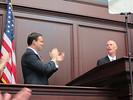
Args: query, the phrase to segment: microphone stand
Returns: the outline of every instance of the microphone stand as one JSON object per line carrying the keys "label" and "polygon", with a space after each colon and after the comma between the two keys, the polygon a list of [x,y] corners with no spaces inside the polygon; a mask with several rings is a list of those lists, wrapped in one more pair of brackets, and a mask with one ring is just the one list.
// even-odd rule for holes
{"label": "microphone stand", "polygon": [[128,15],[131,14],[130,12],[128,13],[122,13],[120,14],[125,15],[125,21],[126,25],[127,39],[128,47],[128,51],[129,65],[130,76],[131,86],[131,100],[133,100],[133,83],[132,76],[132,72],[131,59],[131,54],[130,41],[130,35],[128,31]]}

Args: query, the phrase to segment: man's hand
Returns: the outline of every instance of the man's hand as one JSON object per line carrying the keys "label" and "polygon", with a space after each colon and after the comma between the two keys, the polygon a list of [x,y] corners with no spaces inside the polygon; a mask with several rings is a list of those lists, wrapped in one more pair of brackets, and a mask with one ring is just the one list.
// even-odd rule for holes
{"label": "man's hand", "polygon": [[0,76],[1,76],[3,72],[7,62],[8,62],[10,58],[10,54],[5,54],[1,57],[0,70]]}
{"label": "man's hand", "polygon": [[11,94],[7,93],[6,92],[3,97],[0,92],[0,100],[25,100],[29,100],[29,99],[31,95],[31,90],[27,88],[23,88],[16,94],[15,95],[12,99],[11,98]]}
{"label": "man's hand", "polygon": [[4,54],[1,58],[1,64],[6,65],[6,64],[9,60],[11,55],[9,54]]}
{"label": "man's hand", "polygon": [[53,60],[57,63],[55,64],[58,64],[58,62],[63,60],[65,56],[65,53],[63,52],[59,53],[57,48],[56,48],[52,49],[52,50],[49,54],[52,60]]}
{"label": "man's hand", "polygon": [[54,50],[53,48],[51,52],[49,52],[49,54],[52,60],[56,61],[57,57],[59,53],[57,49],[58,48],[54,48]]}
{"label": "man's hand", "polygon": [[65,54],[66,53],[62,52],[59,54],[58,55],[56,60],[58,61],[62,61],[64,59],[65,55]]}

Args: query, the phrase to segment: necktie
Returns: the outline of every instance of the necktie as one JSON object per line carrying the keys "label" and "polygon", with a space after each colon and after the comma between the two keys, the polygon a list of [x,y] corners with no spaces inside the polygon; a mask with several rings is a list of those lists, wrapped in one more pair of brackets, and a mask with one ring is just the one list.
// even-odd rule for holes
{"label": "necktie", "polygon": [[112,61],[114,61],[113,57],[111,60]]}

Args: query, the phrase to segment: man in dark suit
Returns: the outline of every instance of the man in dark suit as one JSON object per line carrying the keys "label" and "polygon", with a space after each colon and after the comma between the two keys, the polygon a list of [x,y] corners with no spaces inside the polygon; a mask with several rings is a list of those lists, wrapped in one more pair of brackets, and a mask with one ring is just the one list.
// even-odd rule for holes
{"label": "man in dark suit", "polygon": [[118,48],[118,47],[115,41],[111,40],[109,40],[108,42],[107,40],[106,47],[108,54],[106,57],[102,58],[97,61],[97,66],[100,65],[101,65],[108,62],[115,60],[116,60],[116,52]]}
{"label": "man in dark suit", "polygon": [[41,34],[35,32],[33,33],[32,33],[28,36],[27,41],[28,47],[24,54],[23,55],[21,61],[22,69],[24,80],[24,84],[33,84],[44,85],[48,85],[48,79],[54,72],[58,70],[58,62],[63,60],[64,58],[64,53],[59,53],[57,49],[58,48],[54,48],[49,54],[51,58],[51,61],[49,63],[45,64],[42,62],[40,57],[38,53],[42,48],[44,44],[43,43],[43,39]]}

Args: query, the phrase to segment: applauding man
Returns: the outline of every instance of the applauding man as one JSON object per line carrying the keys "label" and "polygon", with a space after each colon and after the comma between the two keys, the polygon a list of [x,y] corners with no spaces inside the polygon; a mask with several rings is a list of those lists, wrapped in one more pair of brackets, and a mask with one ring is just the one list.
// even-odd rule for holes
{"label": "applauding man", "polygon": [[117,59],[116,54],[116,50],[117,52],[118,47],[115,41],[111,40],[110,40],[108,41],[107,41],[106,45],[106,49],[108,53],[109,54],[105,56],[107,57],[102,58],[97,61],[97,65],[101,65],[108,62],[113,61]]}
{"label": "applauding man", "polygon": [[58,62],[63,60],[64,58],[64,53],[59,53],[57,49],[58,48],[54,48],[49,54],[51,58],[51,61],[49,63],[45,64],[42,62],[38,53],[42,48],[44,44],[43,43],[43,39],[41,34],[35,32],[33,33],[32,33],[28,36],[27,41],[28,47],[24,54],[23,55],[21,61],[22,68],[24,80],[25,85],[26,84],[33,84],[44,85],[48,85],[48,79],[54,72],[58,70]]}

